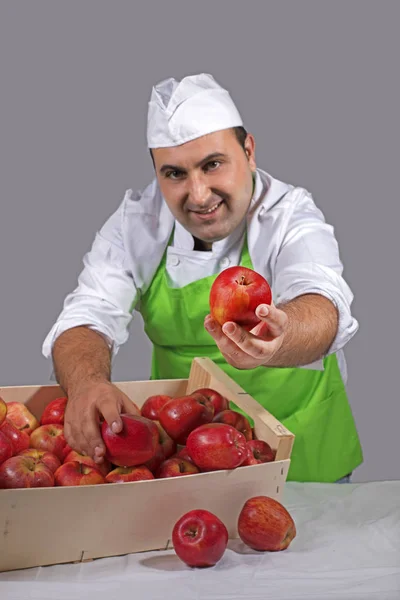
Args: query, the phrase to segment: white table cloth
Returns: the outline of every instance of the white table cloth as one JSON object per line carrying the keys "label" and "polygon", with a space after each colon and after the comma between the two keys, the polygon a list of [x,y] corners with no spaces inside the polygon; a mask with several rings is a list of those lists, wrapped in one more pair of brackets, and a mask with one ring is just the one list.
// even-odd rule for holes
{"label": "white table cloth", "polygon": [[182,563],[172,550],[146,553],[101,559],[81,564],[67,564],[0,573],[0,600],[156,600],[160,599],[173,600],[268,600],[324,600],[400,600],[400,480],[354,484],[306,484],[287,482],[282,501],[294,518],[297,528],[297,536],[287,550],[273,553],[259,553],[251,550],[239,540],[231,540],[223,558],[215,567],[206,569],[191,569]]}

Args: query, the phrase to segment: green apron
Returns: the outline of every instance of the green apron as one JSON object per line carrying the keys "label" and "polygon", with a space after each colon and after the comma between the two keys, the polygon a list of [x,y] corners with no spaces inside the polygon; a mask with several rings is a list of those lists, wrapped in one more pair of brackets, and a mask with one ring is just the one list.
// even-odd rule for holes
{"label": "green apron", "polygon": [[[247,370],[236,369],[227,363],[210,335],[204,328],[204,318],[209,312],[209,292],[216,275],[206,277],[180,288],[171,288],[168,283],[166,251],[149,288],[142,297],[138,309],[143,317],[145,331],[153,345],[151,379],[188,378],[193,357],[208,356],[224,371],[296,436],[292,452],[288,480],[305,481],[333,482],[349,473],[363,461],[362,451],[335,353],[324,358],[324,371],[299,368],[283,368],[263,367]],[[253,269],[245,237],[240,264]]]}

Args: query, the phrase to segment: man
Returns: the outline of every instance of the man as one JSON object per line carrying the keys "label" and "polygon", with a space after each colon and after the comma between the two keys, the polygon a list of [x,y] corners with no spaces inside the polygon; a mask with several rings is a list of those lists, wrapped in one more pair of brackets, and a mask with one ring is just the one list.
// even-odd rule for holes
{"label": "man", "polygon": [[[105,450],[99,431],[99,419],[102,415],[117,433],[121,430],[120,412],[133,410],[129,399],[111,383],[111,360],[125,341],[134,308],[142,314],[147,335],[153,343],[152,378],[187,378],[193,357],[207,355],[296,435],[288,479],[333,482],[345,477],[362,462],[362,453],[344,385],[347,377],[343,348],[359,328],[350,311],[352,293],[342,277],[342,267],[334,234],[307,190],[282,183],[256,167],[254,137],[244,129],[242,119],[228,92],[207,73],[184,78],[180,83],[170,78],[153,87],[148,114],[147,139],[157,176],[149,186],[134,195],[129,189],[121,205],[97,234],[90,252],[86,255],[78,286],[66,299],[63,310],[44,342],[43,355],[53,358],[56,378],[69,397],[64,430],[68,444],[102,462]],[[209,289],[219,271],[238,263],[262,273],[272,287],[273,303],[256,308],[262,323],[249,333],[233,322],[221,327],[209,316]]]}

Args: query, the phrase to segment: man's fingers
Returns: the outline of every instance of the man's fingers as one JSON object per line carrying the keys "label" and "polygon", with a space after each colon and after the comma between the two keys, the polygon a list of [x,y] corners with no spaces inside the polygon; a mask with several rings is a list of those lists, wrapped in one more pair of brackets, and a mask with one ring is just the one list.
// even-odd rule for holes
{"label": "man's fingers", "polygon": [[285,312],[277,308],[272,304],[270,305],[262,304],[257,307],[256,311],[256,315],[264,322],[268,325],[268,333],[270,337],[278,337],[283,334],[287,326],[288,318]]}
{"label": "man's fingers", "polygon": [[115,396],[105,396],[99,400],[98,405],[98,409],[103,416],[105,420],[110,427],[114,433],[121,433],[123,425],[120,415],[120,408],[116,400]]}
{"label": "man's fingers", "polygon": [[97,412],[94,406],[84,416],[82,420],[82,430],[85,440],[85,445],[84,449],[86,453],[93,458],[97,457],[98,459],[103,457],[105,452],[105,447],[101,436]]}
{"label": "man's fingers", "polygon": [[240,351],[240,350],[223,332],[221,327],[218,322],[213,319],[210,315],[207,315],[204,322],[204,325],[206,329],[213,338],[222,354],[226,357],[230,357],[235,358]]}
{"label": "man's fingers", "polygon": [[233,322],[228,322],[223,325],[222,330],[229,340],[233,343],[246,354],[258,360],[268,356],[271,351],[271,342],[267,342],[263,339],[258,337],[247,331]]}
{"label": "man's fingers", "polygon": [[220,343],[224,343],[224,337],[226,341],[225,335],[223,334],[222,329],[219,323],[209,315],[207,315],[204,321],[204,327],[213,338],[217,344],[220,350],[222,351]]}
{"label": "man's fingers", "polygon": [[119,433],[122,429],[122,422],[120,418],[120,413],[117,400],[112,396],[105,395],[96,403],[89,404],[89,408],[83,416],[82,421],[81,428],[86,440],[86,452],[94,459],[96,463],[101,463],[105,454],[106,449],[101,434],[101,428],[99,416],[102,415],[111,428],[114,433]]}

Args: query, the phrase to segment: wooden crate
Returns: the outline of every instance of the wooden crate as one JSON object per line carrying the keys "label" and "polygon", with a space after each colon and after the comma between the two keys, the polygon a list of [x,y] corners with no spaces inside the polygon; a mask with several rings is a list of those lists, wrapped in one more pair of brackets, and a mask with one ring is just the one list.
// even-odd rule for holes
{"label": "wooden crate", "polygon": [[[165,549],[171,547],[170,539],[173,526],[181,515],[194,508],[203,508],[216,514],[226,524],[231,538],[237,537],[237,518],[245,500],[256,495],[267,495],[280,500],[289,468],[294,435],[260,405],[208,358],[194,358],[188,379],[116,382],[115,384],[140,406],[151,395],[164,393],[173,396],[180,396],[202,387],[211,387],[223,394],[249,415],[253,420],[256,437],[267,441],[276,452],[275,462],[174,478],[105,485],[0,490],[0,572],[29,567],[80,561],[144,551]],[[15,401],[24,402],[38,419],[50,401],[64,394],[58,385],[14,386],[0,388],[0,395],[6,402]]]}

